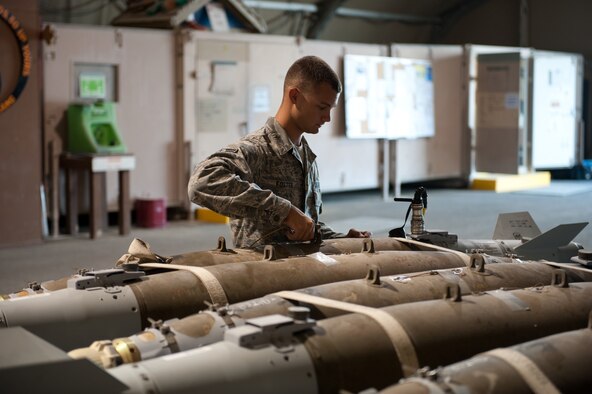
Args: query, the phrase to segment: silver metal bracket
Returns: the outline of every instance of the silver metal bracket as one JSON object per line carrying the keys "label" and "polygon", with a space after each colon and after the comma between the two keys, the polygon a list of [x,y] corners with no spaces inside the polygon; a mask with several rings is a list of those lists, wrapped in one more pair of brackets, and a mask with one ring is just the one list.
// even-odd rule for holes
{"label": "silver metal bracket", "polygon": [[417,241],[444,247],[449,248],[454,248],[458,243],[458,235],[454,234],[451,234],[446,231],[436,230],[426,231],[424,233],[415,235],[413,234],[409,235],[410,238]]}
{"label": "silver metal bracket", "polygon": [[128,282],[136,280],[146,275],[143,271],[126,271],[122,269],[116,268],[114,269],[110,269],[95,271],[89,271],[83,272],[71,278],[67,282],[67,287],[79,290],[82,290],[90,288],[120,286],[124,285]]}
{"label": "silver metal bracket", "polygon": [[239,346],[253,349],[271,345],[281,348],[290,347],[295,335],[300,332],[311,329],[316,325],[316,321],[308,318],[300,320],[295,320],[289,317],[277,314],[271,315],[245,320],[245,325],[228,330],[224,335],[225,340],[235,344]]}

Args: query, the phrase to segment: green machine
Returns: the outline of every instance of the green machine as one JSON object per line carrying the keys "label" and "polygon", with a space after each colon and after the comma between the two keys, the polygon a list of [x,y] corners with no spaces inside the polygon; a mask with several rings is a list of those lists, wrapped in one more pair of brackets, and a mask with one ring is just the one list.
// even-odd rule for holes
{"label": "green machine", "polygon": [[92,104],[71,104],[68,108],[68,151],[74,153],[101,153],[105,154],[120,153],[126,153],[126,148],[118,131],[116,117],[115,104],[112,102],[98,101]]}

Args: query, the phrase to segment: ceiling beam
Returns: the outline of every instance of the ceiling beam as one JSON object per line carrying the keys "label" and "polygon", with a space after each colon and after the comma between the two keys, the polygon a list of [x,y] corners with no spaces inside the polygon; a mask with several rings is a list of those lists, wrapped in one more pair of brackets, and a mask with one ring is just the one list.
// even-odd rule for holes
{"label": "ceiling beam", "polygon": [[[350,8],[342,7],[338,7],[335,11],[335,16],[355,18],[371,20],[378,20],[388,22],[397,22],[413,24],[441,24],[441,18],[437,16],[425,16],[405,14],[393,13]],[[319,11],[319,7],[315,4],[256,0],[243,0],[244,4],[252,8],[259,9],[293,12],[303,12],[313,14]]]}
{"label": "ceiling beam", "polygon": [[482,5],[489,0],[465,0],[447,9],[440,14],[441,23],[437,25],[433,26],[431,36],[430,42],[439,42],[462,17]]}
{"label": "ceiling beam", "polygon": [[311,25],[308,30],[306,37],[310,39],[314,39],[318,38],[336,12],[336,10],[347,0],[324,0],[319,3],[315,21]]}

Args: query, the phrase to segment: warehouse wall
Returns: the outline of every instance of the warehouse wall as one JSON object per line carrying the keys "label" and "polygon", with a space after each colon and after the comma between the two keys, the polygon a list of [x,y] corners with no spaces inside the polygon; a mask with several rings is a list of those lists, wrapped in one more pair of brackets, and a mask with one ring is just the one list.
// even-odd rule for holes
{"label": "warehouse wall", "polygon": [[405,58],[421,59],[430,60],[432,64],[434,85],[434,113],[435,135],[430,138],[400,140],[392,143],[391,150],[394,154],[391,164],[391,183],[403,183],[448,178],[462,178],[469,173],[467,162],[469,151],[465,126],[466,101],[467,93],[465,83],[463,47],[455,45],[409,45],[394,44],[391,50],[394,55]]}
{"label": "warehouse wall", "polygon": [[[311,136],[308,140],[317,155],[322,189],[325,192],[344,191],[379,187],[381,183],[379,177],[381,173],[380,160],[380,150],[376,140],[347,139],[345,135],[345,98],[343,93],[337,108],[333,110],[331,123],[317,136]],[[346,43],[312,40],[306,40],[301,44],[299,56],[314,55],[321,57],[337,71],[344,84],[343,71],[343,57],[346,54],[380,56],[388,56],[388,47],[379,45]]]}
{"label": "warehouse wall", "polygon": [[[525,14],[526,30],[525,45],[539,49],[581,53],[588,57],[592,57],[592,43],[588,38],[592,32],[592,26],[589,21],[592,10],[592,2],[577,0],[567,0],[559,2],[552,0],[528,0]],[[439,37],[438,42],[450,44],[463,44],[468,43],[486,45],[520,46],[520,28],[521,0],[489,0],[467,13]]]}
{"label": "warehouse wall", "polygon": [[531,1],[529,16],[529,45],[539,49],[544,49],[580,53],[584,55],[584,78],[586,82],[584,93],[584,100],[583,115],[585,123],[584,153],[585,158],[592,159],[592,93],[590,89],[592,78],[592,43],[589,38],[592,34],[592,26],[589,21],[592,14],[592,2],[586,1],[570,0],[562,1],[559,8],[558,3],[551,0]]}
{"label": "warehouse wall", "polygon": [[[559,2],[552,0],[530,0],[526,2],[528,6],[523,12],[523,21],[524,27],[521,38],[520,24],[521,0],[489,0],[457,21],[450,29],[437,38],[439,43],[460,44],[468,43],[490,45],[520,46],[521,41],[526,46],[542,50],[547,50],[577,53],[584,55],[584,78],[589,86],[592,79],[592,41],[588,39],[592,33],[592,26],[589,21],[592,10],[592,1],[568,0]],[[585,156],[592,159],[592,102],[590,88],[584,90],[584,106],[583,110],[585,134]]]}
{"label": "warehouse wall", "polygon": [[[309,55],[321,56],[336,70],[341,74],[343,54],[348,53],[371,55],[387,55],[387,46],[304,40],[299,40],[290,37],[262,36],[243,34],[218,34],[193,32],[192,43],[185,46],[185,59],[195,55],[195,73],[190,67],[185,71],[184,84],[186,90],[195,91],[195,97],[185,96],[186,139],[192,144],[192,165],[196,164],[210,154],[244,135],[261,127],[269,116],[274,116],[281,102],[283,81],[285,73],[294,60],[302,56]],[[378,187],[379,160],[377,143],[373,140],[349,140],[344,134],[343,96],[337,108],[332,112],[332,121],[323,127],[320,134],[306,138],[318,156],[322,187],[325,192],[363,189]],[[219,77],[214,70],[222,62],[230,62],[234,88],[231,92],[221,90]],[[264,106],[254,101],[254,92],[265,92],[268,96]],[[363,163],[359,161],[358,157],[364,157]]]}
{"label": "warehouse wall", "polygon": [[[117,71],[117,119],[120,132],[128,151],[136,155],[136,169],[131,172],[131,197],[167,198],[170,205],[178,204],[185,196],[180,196],[177,190],[175,174],[179,171],[175,157],[177,152],[175,128],[175,68],[174,35],[169,31],[141,29],[66,25],[51,25],[56,39],[44,46],[45,68],[44,104],[45,144],[48,160],[45,167],[47,171],[65,148],[66,140],[65,112],[69,104],[75,101],[75,88],[74,65],[78,63],[113,65]],[[115,173],[108,173],[108,204],[114,209],[117,204],[117,177]],[[52,143],[54,148],[52,158],[49,154]]]}
{"label": "warehouse wall", "polygon": [[539,49],[543,49],[582,53],[588,58],[592,57],[592,43],[589,38],[592,33],[592,26],[589,21],[592,14],[592,2],[575,0],[565,0],[559,3],[551,0],[531,0],[529,10],[529,30],[530,36],[529,45]]}
{"label": "warehouse wall", "polygon": [[[486,0],[454,21],[450,26],[445,26],[443,30],[434,30],[435,34],[432,38],[435,42],[443,44],[472,44],[489,45],[512,46],[519,46],[520,34],[520,0]],[[530,3],[538,2],[540,0],[531,0]]]}
{"label": "warehouse wall", "polygon": [[[40,46],[39,38],[41,22],[39,18],[36,0],[6,0],[1,3],[15,16],[25,29],[31,50],[31,72],[25,88],[15,104],[0,114],[0,247],[36,243],[42,240],[42,219],[40,194],[41,176],[41,67],[39,54]],[[18,47],[12,34],[4,22],[0,22],[0,69],[2,73],[2,86],[0,90],[0,101],[4,101],[14,89],[20,65],[18,54]]]}

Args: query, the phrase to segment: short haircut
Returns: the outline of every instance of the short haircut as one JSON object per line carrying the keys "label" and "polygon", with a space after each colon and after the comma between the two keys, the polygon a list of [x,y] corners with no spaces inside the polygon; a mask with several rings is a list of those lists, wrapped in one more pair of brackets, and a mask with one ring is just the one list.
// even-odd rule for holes
{"label": "short haircut", "polygon": [[299,59],[289,68],[284,81],[284,89],[289,86],[294,86],[303,90],[309,90],[316,87],[322,83],[328,83],[335,92],[341,93],[342,89],[342,85],[336,73],[325,61],[318,57],[314,56],[306,56]]}

